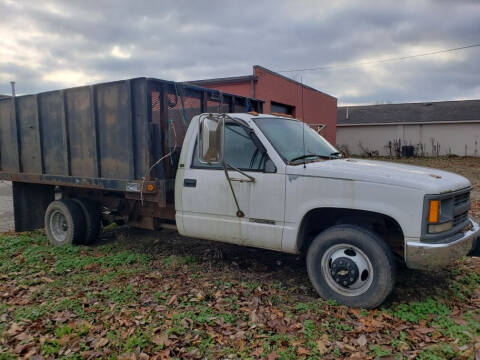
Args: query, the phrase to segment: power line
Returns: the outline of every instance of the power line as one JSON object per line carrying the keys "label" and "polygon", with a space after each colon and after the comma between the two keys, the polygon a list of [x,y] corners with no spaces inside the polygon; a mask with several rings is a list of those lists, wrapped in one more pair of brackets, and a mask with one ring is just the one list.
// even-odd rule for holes
{"label": "power line", "polygon": [[342,68],[351,67],[370,64],[377,63],[382,63],[389,62],[398,61],[420,57],[426,56],[443,53],[456,51],[480,46],[480,43],[475,44],[454,48],[435,51],[424,53],[393,58],[381,59],[369,61],[355,63],[334,65],[330,65],[299,69],[294,69],[277,71],[281,73],[293,72],[310,71],[325,70],[335,68]]}

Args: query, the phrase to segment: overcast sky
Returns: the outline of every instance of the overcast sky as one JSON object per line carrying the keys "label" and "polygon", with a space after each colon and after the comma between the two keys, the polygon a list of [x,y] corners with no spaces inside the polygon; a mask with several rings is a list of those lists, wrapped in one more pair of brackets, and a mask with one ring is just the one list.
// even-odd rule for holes
{"label": "overcast sky", "polygon": [[[410,55],[480,43],[480,1],[401,1],[332,1],[277,1],[194,1],[145,1],[115,0],[42,1],[0,0],[0,93],[10,93],[10,80],[17,81],[17,92],[22,94],[132,77],[149,76],[172,80],[186,80],[252,74],[252,65],[258,64],[275,71],[320,66],[333,66]],[[401,61],[315,71],[284,73],[313,87],[337,97],[340,104],[361,104],[393,102],[427,101],[480,98],[480,47]]]}

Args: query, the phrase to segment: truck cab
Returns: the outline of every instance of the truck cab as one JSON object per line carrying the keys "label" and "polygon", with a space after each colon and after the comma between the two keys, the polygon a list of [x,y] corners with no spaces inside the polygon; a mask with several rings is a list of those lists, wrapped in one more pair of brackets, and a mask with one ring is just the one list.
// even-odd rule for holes
{"label": "truck cab", "polygon": [[444,171],[385,162],[343,158],[339,152],[314,130],[296,119],[264,114],[232,113],[225,115],[202,114],[192,119],[184,140],[175,181],[175,203],[177,228],[182,235],[298,254],[305,253],[310,280],[320,295],[347,305],[366,308],[378,306],[390,293],[394,285],[397,257],[411,268],[429,270],[445,266],[475,249],[480,227],[469,217],[471,184],[466,178]]}

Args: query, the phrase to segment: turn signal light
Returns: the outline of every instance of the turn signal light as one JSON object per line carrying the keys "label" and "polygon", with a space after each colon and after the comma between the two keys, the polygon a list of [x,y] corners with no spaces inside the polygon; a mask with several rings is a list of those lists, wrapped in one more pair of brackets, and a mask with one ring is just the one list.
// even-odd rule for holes
{"label": "turn signal light", "polygon": [[428,220],[429,218],[429,223],[437,223],[439,220],[440,200],[431,200],[430,203],[429,209],[429,213]]}
{"label": "turn signal light", "polygon": [[147,191],[151,191],[150,192],[154,190],[154,185],[152,184],[148,184],[147,187]]}

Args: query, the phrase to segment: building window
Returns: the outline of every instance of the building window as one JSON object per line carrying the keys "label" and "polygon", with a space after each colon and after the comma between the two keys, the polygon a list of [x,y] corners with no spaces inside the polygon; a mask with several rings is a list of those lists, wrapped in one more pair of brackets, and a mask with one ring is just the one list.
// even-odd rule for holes
{"label": "building window", "polygon": [[271,102],[271,113],[285,114],[288,115],[294,116],[295,108],[294,106],[284,104],[272,101]]}

